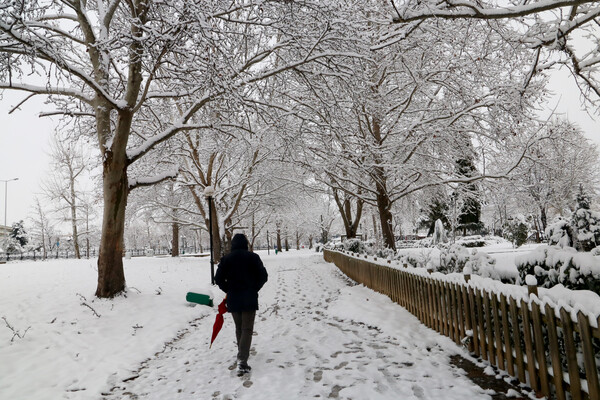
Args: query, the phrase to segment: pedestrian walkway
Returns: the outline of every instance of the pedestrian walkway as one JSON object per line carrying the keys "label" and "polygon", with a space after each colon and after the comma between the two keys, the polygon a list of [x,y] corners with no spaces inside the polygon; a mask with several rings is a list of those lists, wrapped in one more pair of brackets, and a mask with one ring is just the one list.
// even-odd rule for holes
{"label": "pedestrian walkway", "polygon": [[412,315],[386,297],[361,286],[354,285],[332,264],[325,263],[318,254],[295,258],[283,254],[281,258],[270,259],[266,266],[269,273],[269,280],[260,295],[261,308],[257,315],[253,348],[249,362],[253,369],[250,377],[239,379],[231,367],[235,357],[233,320],[226,314],[224,327],[210,350],[209,345],[213,316],[199,320],[172,342],[166,345],[164,350],[145,362],[123,382],[115,382],[113,390],[102,397],[107,400],[118,399],[303,399],[326,398],[351,399],[475,399],[506,398],[506,394],[483,388],[471,380],[457,362],[465,353],[451,341],[424,326]]}

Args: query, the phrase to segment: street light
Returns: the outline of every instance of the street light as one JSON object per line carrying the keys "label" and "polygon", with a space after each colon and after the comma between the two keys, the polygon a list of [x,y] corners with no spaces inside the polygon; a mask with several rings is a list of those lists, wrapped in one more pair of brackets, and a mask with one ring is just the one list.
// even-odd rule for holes
{"label": "street light", "polygon": [[204,196],[208,199],[209,215],[209,230],[210,252],[211,278],[211,284],[213,285],[215,284],[214,279],[214,268],[213,245],[213,240],[212,217],[212,202],[215,192],[214,186],[207,186],[204,190]]}
{"label": "street light", "polygon": [[7,183],[11,181],[15,181],[19,179],[20,178],[11,178],[13,179],[4,180],[0,180],[0,182],[4,182],[5,184],[5,205],[4,222],[4,226],[7,226]]}

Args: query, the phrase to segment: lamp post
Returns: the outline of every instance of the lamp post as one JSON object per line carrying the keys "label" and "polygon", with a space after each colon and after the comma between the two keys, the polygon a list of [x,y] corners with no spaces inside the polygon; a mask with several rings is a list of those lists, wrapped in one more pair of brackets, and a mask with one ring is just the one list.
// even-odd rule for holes
{"label": "lamp post", "polygon": [[270,255],[270,251],[269,236],[269,232],[267,229],[267,245],[268,255]]}
{"label": "lamp post", "polygon": [[211,278],[211,284],[213,285],[215,284],[214,279],[214,266],[213,247],[212,210],[213,204],[212,206],[212,201],[215,193],[215,189],[211,186],[207,186],[204,191],[204,196],[207,198],[209,211],[209,230],[210,252]]}
{"label": "lamp post", "polygon": [[20,178],[11,178],[13,179],[4,180],[0,180],[0,182],[4,182],[5,184],[5,205],[4,222],[4,226],[6,226],[7,222],[7,183],[11,181],[15,181],[19,179]]}

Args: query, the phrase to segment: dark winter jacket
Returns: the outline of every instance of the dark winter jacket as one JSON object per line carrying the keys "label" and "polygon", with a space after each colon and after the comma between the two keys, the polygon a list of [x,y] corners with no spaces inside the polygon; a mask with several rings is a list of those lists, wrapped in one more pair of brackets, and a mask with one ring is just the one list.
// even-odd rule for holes
{"label": "dark winter jacket", "polygon": [[232,240],[231,252],[222,258],[219,264],[215,277],[215,281],[220,288],[227,293],[227,307],[229,312],[236,312],[258,310],[258,292],[267,281],[268,275],[266,270],[259,256],[248,250],[248,242],[246,238],[243,234],[236,234]]}

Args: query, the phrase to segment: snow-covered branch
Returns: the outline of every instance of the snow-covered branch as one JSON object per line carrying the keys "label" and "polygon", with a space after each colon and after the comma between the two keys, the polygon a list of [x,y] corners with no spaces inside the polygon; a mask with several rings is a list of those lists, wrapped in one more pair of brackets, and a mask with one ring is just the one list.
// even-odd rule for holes
{"label": "snow-covered branch", "polygon": [[[583,4],[596,3],[596,0],[543,0],[514,6],[482,7],[480,2],[446,0],[434,5],[429,3],[421,10],[409,10],[408,7],[403,10],[396,9],[399,14],[392,19],[395,23],[401,23],[427,19],[446,19],[469,18],[493,19],[517,18],[565,7],[576,7]],[[389,0],[393,3],[394,0]]]}
{"label": "snow-covered branch", "polygon": [[91,105],[92,99],[87,96],[83,92],[75,90],[71,88],[63,87],[52,87],[13,83],[11,82],[0,82],[0,89],[8,89],[29,92],[35,95],[39,94],[44,95],[57,95],[70,97],[75,98],[84,102]]}
{"label": "snow-covered branch", "polygon": [[128,187],[130,191],[136,188],[143,187],[151,186],[157,184],[166,180],[176,178],[179,172],[179,168],[173,168],[162,173],[151,177],[139,178],[128,178]]}

